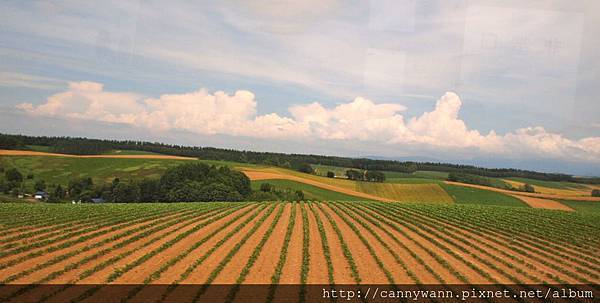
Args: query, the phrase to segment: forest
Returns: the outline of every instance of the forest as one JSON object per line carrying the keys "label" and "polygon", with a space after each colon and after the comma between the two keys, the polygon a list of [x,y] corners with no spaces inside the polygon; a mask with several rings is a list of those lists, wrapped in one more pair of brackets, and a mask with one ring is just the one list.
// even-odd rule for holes
{"label": "forest", "polygon": [[113,150],[131,150],[151,152],[169,155],[195,157],[207,160],[220,160],[246,163],[270,165],[300,170],[308,164],[315,164],[345,167],[366,170],[411,173],[418,171],[434,171],[457,172],[488,177],[504,178],[511,177],[518,177],[549,181],[564,181],[595,184],[600,184],[600,178],[590,178],[576,177],[567,174],[547,173],[508,168],[486,168],[469,165],[442,163],[384,160],[317,155],[275,153],[205,147],[175,145],[153,142],[91,139],[85,138],[34,136],[0,134],[0,149],[20,149],[30,145],[48,146],[52,152],[79,155],[101,154]]}

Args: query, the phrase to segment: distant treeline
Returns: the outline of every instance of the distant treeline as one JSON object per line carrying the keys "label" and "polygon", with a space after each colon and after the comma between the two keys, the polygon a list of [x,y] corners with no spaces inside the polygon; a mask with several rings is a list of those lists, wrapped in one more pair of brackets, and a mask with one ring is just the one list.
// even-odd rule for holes
{"label": "distant treeline", "polygon": [[210,160],[221,160],[247,163],[271,165],[295,169],[301,168],[307,164],[316,164],[345,167],[366,170],[411,173],[418,171],[432,171],[457,172],[488,177],[504,178],[509,177],[519,177],[550,181],[566,181],[584,183],[600,184],[600,178],[581,178],[566,174],[544,173],[526,170],[512,169],[494,169],[465,165],[443,163],[382,160],[316,155],[290,154],[267,152],[241,151],[237,150],[207,147],[196,147],[166,144],[154,142],[106,140],[65,137],[39,137],[19,135],[10,135],[0,134],[0,148],[11,149],[23,148],[27,145],[38,145],[50,147],[53,152],[82,155],[99,154],[112,150],[133,150],[180,156],[195,157]]}

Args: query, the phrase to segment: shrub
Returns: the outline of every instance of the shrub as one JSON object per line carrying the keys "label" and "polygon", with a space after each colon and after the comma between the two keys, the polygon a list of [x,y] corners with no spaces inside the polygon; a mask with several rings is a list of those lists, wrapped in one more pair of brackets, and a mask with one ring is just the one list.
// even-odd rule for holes
{"label": "shrub", "polygon": [[381,172],[377,171],[368,171],[365,173],[365,177],[366,181],[375,182],[384,182],[385,180],[385,174]]}
{"label": "shrub", "polygon": [[591,196],[594,197],[600,197],[600,189],[594,189],[593,191],[592,189]]}
{"label": "shrub", "polygon": [[354,170],[347,170],[346,173],[347,178],[351,180],[363,180],[364,175],[360,171]]}
{"label": "shrub", "polygon": [[296,170],[303,173],[313,174],[314,172],[314,171],[311,165],[307,163],[296,164]]}
{"label": "shrub", "polygon": [[522,190],[522,191],[530,193],[534,193],[535,192],[535,188],[531,185],[527,183],[523,185]]}
{"label": "shrub", "polygon": [[328,171],[326,176],[329,178],[335,178],[335,173],[331,171]]}

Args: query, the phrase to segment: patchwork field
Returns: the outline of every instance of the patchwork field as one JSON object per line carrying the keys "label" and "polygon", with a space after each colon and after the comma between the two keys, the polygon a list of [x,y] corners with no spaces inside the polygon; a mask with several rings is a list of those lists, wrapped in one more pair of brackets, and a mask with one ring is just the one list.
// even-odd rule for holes
{"label": "patchwork field", "polygon": [[[191,294],[184,284],[232,284],[225,293],[232,301],[244,298],[235,284],[358,284],[468,283],[483,284],[548,283],[599,284],[600,277],[600,213],[580,214],[516,207],[475,206],[451,204],[400,204],[369,202],[301,203],[268,203],[189,203],[167,204],[58,205],[0,204],[0,246],[0,283],[23,284],[0,295],[0,302],[9,298],[14,301],[85,301],[89,300],[147,302],[177,296],[178,300],[201,301],[210,291],[209,287],[195,288]],[[88,289],[74,288],[73,284],[163,284],[164,288],[148,293],[141,287],[131,287],[121,298],[107,297],[103,287],[91,285]],[[274,285],[260,300],[265,301],[282,295]],[[38,284],[61,284],[55,288],[40,288]],[[298,301],[305,294],[301,293],[288,301]]]}
{"label": "patchwork field", "polygon": [[286,189],[299,190],[303,192],[306,200],[310,200],[325,201],[329,200],[332,201],[364,201],[364,198],[348,195],[338,192],[321,188],[319,187],[295,181],[287,180],[268,179],[262,180],[252,181],[252,190],[259,190],[261,184],[265,183],[269,183],[273,185],[278,189]]}

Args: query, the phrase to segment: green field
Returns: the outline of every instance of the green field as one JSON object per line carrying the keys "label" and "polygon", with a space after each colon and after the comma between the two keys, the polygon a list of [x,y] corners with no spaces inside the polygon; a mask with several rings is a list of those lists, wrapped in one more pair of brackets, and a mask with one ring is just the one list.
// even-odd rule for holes
{"label": "green field", "polygon": [[530,184],[534,186],[539,186],[556,189],[588,189],[588,187],[582,184],[567,182],[546,181],[515,177],[505,178],[508,180],[516,181],[518,182]]}
{"label": "green field", "polygon": [[451,198],[438,184],[406,184],[386,183],[364,182],[357,182],[356,190],[362,192],[395,200],[399,202],[411,202],[434,203],[453,203]]}
{"label": "green field", "polygon": [[594,201],[577,201],[563,200],[559,200],[557,201],[568,206],[574,209],[579,212],[593,212],[600,213],[600,202]]}
{"label": "green field", "polygon": [[[185,163],[186,160],[144,159],[89,158],[50,157],[29,156],[6,156],[0,158],[0,163],[5,169],[15,167],[25,176],[29,174],[33,174],[35,179],[45,180],[47,184],[61,184],[66,185],[72,179],[83,177],[90,177],[96,182],[101,182],[110,181],[117,177],[126,180],[148,177],[149,178],[159,177],[166,169]],[[33,180],[25,180],[27,181],[34,182]]]}
{"label": "green field", "polygon": [[461,204],[495,205],[502,206],[530,207],[522,201],[514,197],[506,195],[501,193],[485,190],[468,187],[459,186],[447,184],[441,184],[441,186],[453,199],[456,203]]}
{"label": "green field", "polygon": [[277,189],[284,189],[301,190],[304,194],[306,200],[321,201],[363,201],[366,199],[364,198],[352,196],[337,192],[321,188],[307,184],[289,180],[262,180],[258,181],[252,181],[252,190],[259,190],[261,184],[266,183],[274,184]]}

